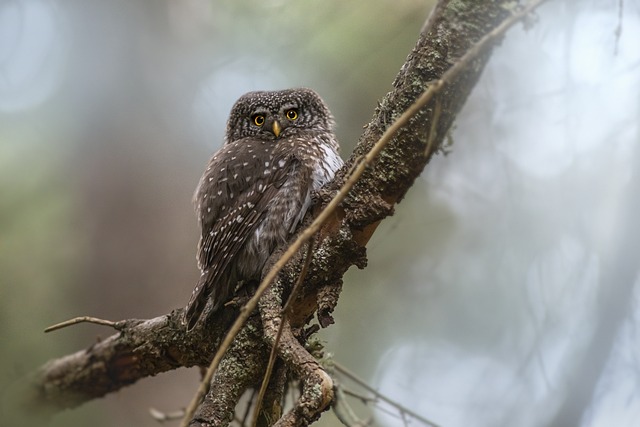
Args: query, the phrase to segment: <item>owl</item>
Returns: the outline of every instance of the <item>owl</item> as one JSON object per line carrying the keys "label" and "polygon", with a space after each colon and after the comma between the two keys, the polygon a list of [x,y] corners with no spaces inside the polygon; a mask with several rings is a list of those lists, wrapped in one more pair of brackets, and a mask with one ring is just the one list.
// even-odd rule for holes
{"label": "owl", "polygon": [[214,312],[231,300],[242,284],[260,280],[263,267],[270,256],[277,247],[286,243],[305,215],[310,206],[312,194],[333,178],[334,174],[344,164],[338,152],[339,146],[333,130],[334,122],[328,107],[315,91],[305,88],[251,92],[241,96],[232,108],[227,125],[224,145],[211,158],[195,192],[194,201],[201,232],[197,255],[198,266],[201,274],[186,308],[184,320],[188,331],[194,328],[208,304],[207,314]]}

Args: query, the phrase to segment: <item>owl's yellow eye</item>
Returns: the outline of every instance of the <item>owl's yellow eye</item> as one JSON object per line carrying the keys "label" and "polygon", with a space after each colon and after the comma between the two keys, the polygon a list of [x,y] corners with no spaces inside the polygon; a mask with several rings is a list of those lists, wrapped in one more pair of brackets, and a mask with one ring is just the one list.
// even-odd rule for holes
{"label": "owl's yellow eye", "polygon": [[265,116],[261,114],[257,114],[253,117],[253,121],[256,126],[261,126],[264,124],[265,120]]}
{"label": "owl's yellow eye", "polygon": [[286,111],[286,118],[292,121],[296,120],[298,117],[298,111],[295,109],[290,109]]}

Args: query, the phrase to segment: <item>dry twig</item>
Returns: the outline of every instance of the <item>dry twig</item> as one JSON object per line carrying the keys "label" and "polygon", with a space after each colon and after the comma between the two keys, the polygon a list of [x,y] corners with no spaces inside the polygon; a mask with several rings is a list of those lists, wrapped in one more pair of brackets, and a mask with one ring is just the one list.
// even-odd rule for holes
{"label": "dry twig", "polygon": [[46,328],[44,331],[46,333],[61,329],[67,327],[81,323],[90,323],[107,326],[111,327],[117,330],[127,321],[122,321],[116,322],[93,317],[87,316],[82,316],[80,317],[76,317],[53,325]]}
{"label": "dry twig", "polygon": [[433,427],[440,427],[439,425],[416,413],[384,395],[371,386],[355,374],[339,363],[333,362],[333,365],[336,371],[353,381],[373,394],[378,399],[396,408],[401,415],[402,416],[408,415],[413,418],[420,421],[426,425]]}

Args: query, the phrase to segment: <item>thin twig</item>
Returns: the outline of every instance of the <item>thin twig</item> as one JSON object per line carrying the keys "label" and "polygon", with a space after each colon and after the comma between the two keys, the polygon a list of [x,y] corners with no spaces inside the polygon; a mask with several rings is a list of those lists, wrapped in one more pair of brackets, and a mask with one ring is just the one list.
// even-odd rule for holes
{"label": "thin twig", "polygon": [[305,255],[305,261],[301,270],[301,272],[296,283],[293,288],[288,299],[283,307],[282,311],[284,316],[288,315],[294,300],[305,279],[309,269],[312,257],[315,241],[315,237],[311,236],[308,243],[307,251]]}
{"label": "thin twig", "polygon": [[365,427],[371,424],[371,419],[364,420],[360,420],[346,400],[346,391],[340,385],[336,385],[335,390],[336,397],[335,398],[335,402],[333,406],[333,411],[342,424],[348,427]]}
{"label": "thin twig", "polygon": [[363,404],[376,403],[378,402],[378,399],[374,397],[365,396],[365,395],[358,393],[343,387],[343,393],[356,399],[360,400]]}
{"label": "thin twig", "polygon": [[546,0],[533,0],[517,12],[514,13],[476,43],[433,84],[390,126],[386,130],[342,186],[340,190],[309,226],[298,237],[289,247],[266,275],[252,297],[242,308],[236,320],[229,330],[213,358],[207,372],[186,411],[180,427],[187,427],[198,406],[206,394],[213,376],[223,356],[257,305],[260,298],[288,261],[295,255],[302,245],[308,241],[332,215],[367,168],[400,130],[444,87],[445,83],[451,80],[464,70],[469,64],[474,59],[495,40],[500,37],[512,26]]}
{"label": "thin twig", "polygon": [[258,396],[256,405],[252,420],[251,426],[254,427],[257,425],[262,402],[264,397],[275,362],[278,344],[280,340],[289,309],[307,274],[311,259],[315,238],[312,237],[309,241],[302,269],[288,299],[282,309],[281,319],[271,351],[267,366]]}
{"label": "thin twig", "polygon": [[118,329],[117,325],[121,322],[116,322],[98,318],[87,316],[83,316],[79,317],[76,317],[60,323],[55,324],[46,328],[44,331],[46,333],[61,329],[63,328],[81,323],[90,323],[102,325],[111,327],[115,329]]}
{"label": "thin twig", "polygon": [[418,420],[427,425],[434,427],[439,427],[439,425],[416,413],[382,394],[378,391],[345,367],[336,362],[332,362],[337,372],[338,372],[345,376],[376,396],[380,400],[394,407],[399,411],[401,415],[404,414],[408,415]]}

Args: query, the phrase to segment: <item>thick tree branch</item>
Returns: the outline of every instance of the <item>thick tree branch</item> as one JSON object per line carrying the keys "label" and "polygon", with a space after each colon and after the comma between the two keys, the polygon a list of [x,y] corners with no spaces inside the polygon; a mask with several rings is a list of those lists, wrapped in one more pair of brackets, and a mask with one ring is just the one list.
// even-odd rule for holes
{"label": "thick tree branch", "polygon": [[75,407],[87,401],[117,390],[142,378],[184,366],[205,365],[209,363],[209,355],[214,353],[225,330],[223,322],[206,329],[199,330],[196,334],[185,335],[181,323],[182,309],[166,315],[147,320],[130,320],[121,322],[121,332],[78,352],[46,363],[30,378],[32,387],[26,403],[41,410],[57,410]]}
{"label": "thick tree branch", "polygon": [[[330,215],[319,232],[318,246],[314,253],[307,278],[291,309],[280,356],[303,381],[324,386],[323,372],[299,343],[305,339],[299,332],[317,313],[321,326],[328,325],[339,294],[343,275],[350,266],[365,267],[365,246],[381,220],[393,213],[393,205],[402,199],[442,141],[480,75],[490,55],[490,46],[507,29],[499,26],[502,21],[516,22],[507,0],[458,0],[440,2],[430,17],[413,50],[393,83],[393,90],[384,97],[345,167],[321,196],[319,205],[326,205],[330,195],[335,194],[395,121],[432,87],[432,94],[399,128],[399,132],[388,140],[368,166],[361,166],[362,174],[338,209]],[[208,366],[229,327],[240,312],[237,307],[228,307],[210,318],[207,324],[187,335],[180,321],[181,309],[155,319],[118,322],[120,332],[87,349],[45,364],[31,378],[32,386],[25,400],[26,405],[53,411],[76,406],[84,402],[117,390],[142,378],[182,366]],[[222,361],[203,405],[191,424],[225,425],[229,419],[229,412],[244,389],[258,385],[268,358],[266,343],[273,343],[278,324],[277,311],[299,272],[301,262],[292,262],[285,265],[273,287],[282,293],[261,302],[262,323],[254,312]],[[311,402],[307,413],[304,405],[297,408],[302,412],[290,414],[281,419],[281,425],[307,425],[327,403],[322,398],[303,394],[302,401]],[[451,73],[453,64],[458,64],[457,72]]]}

